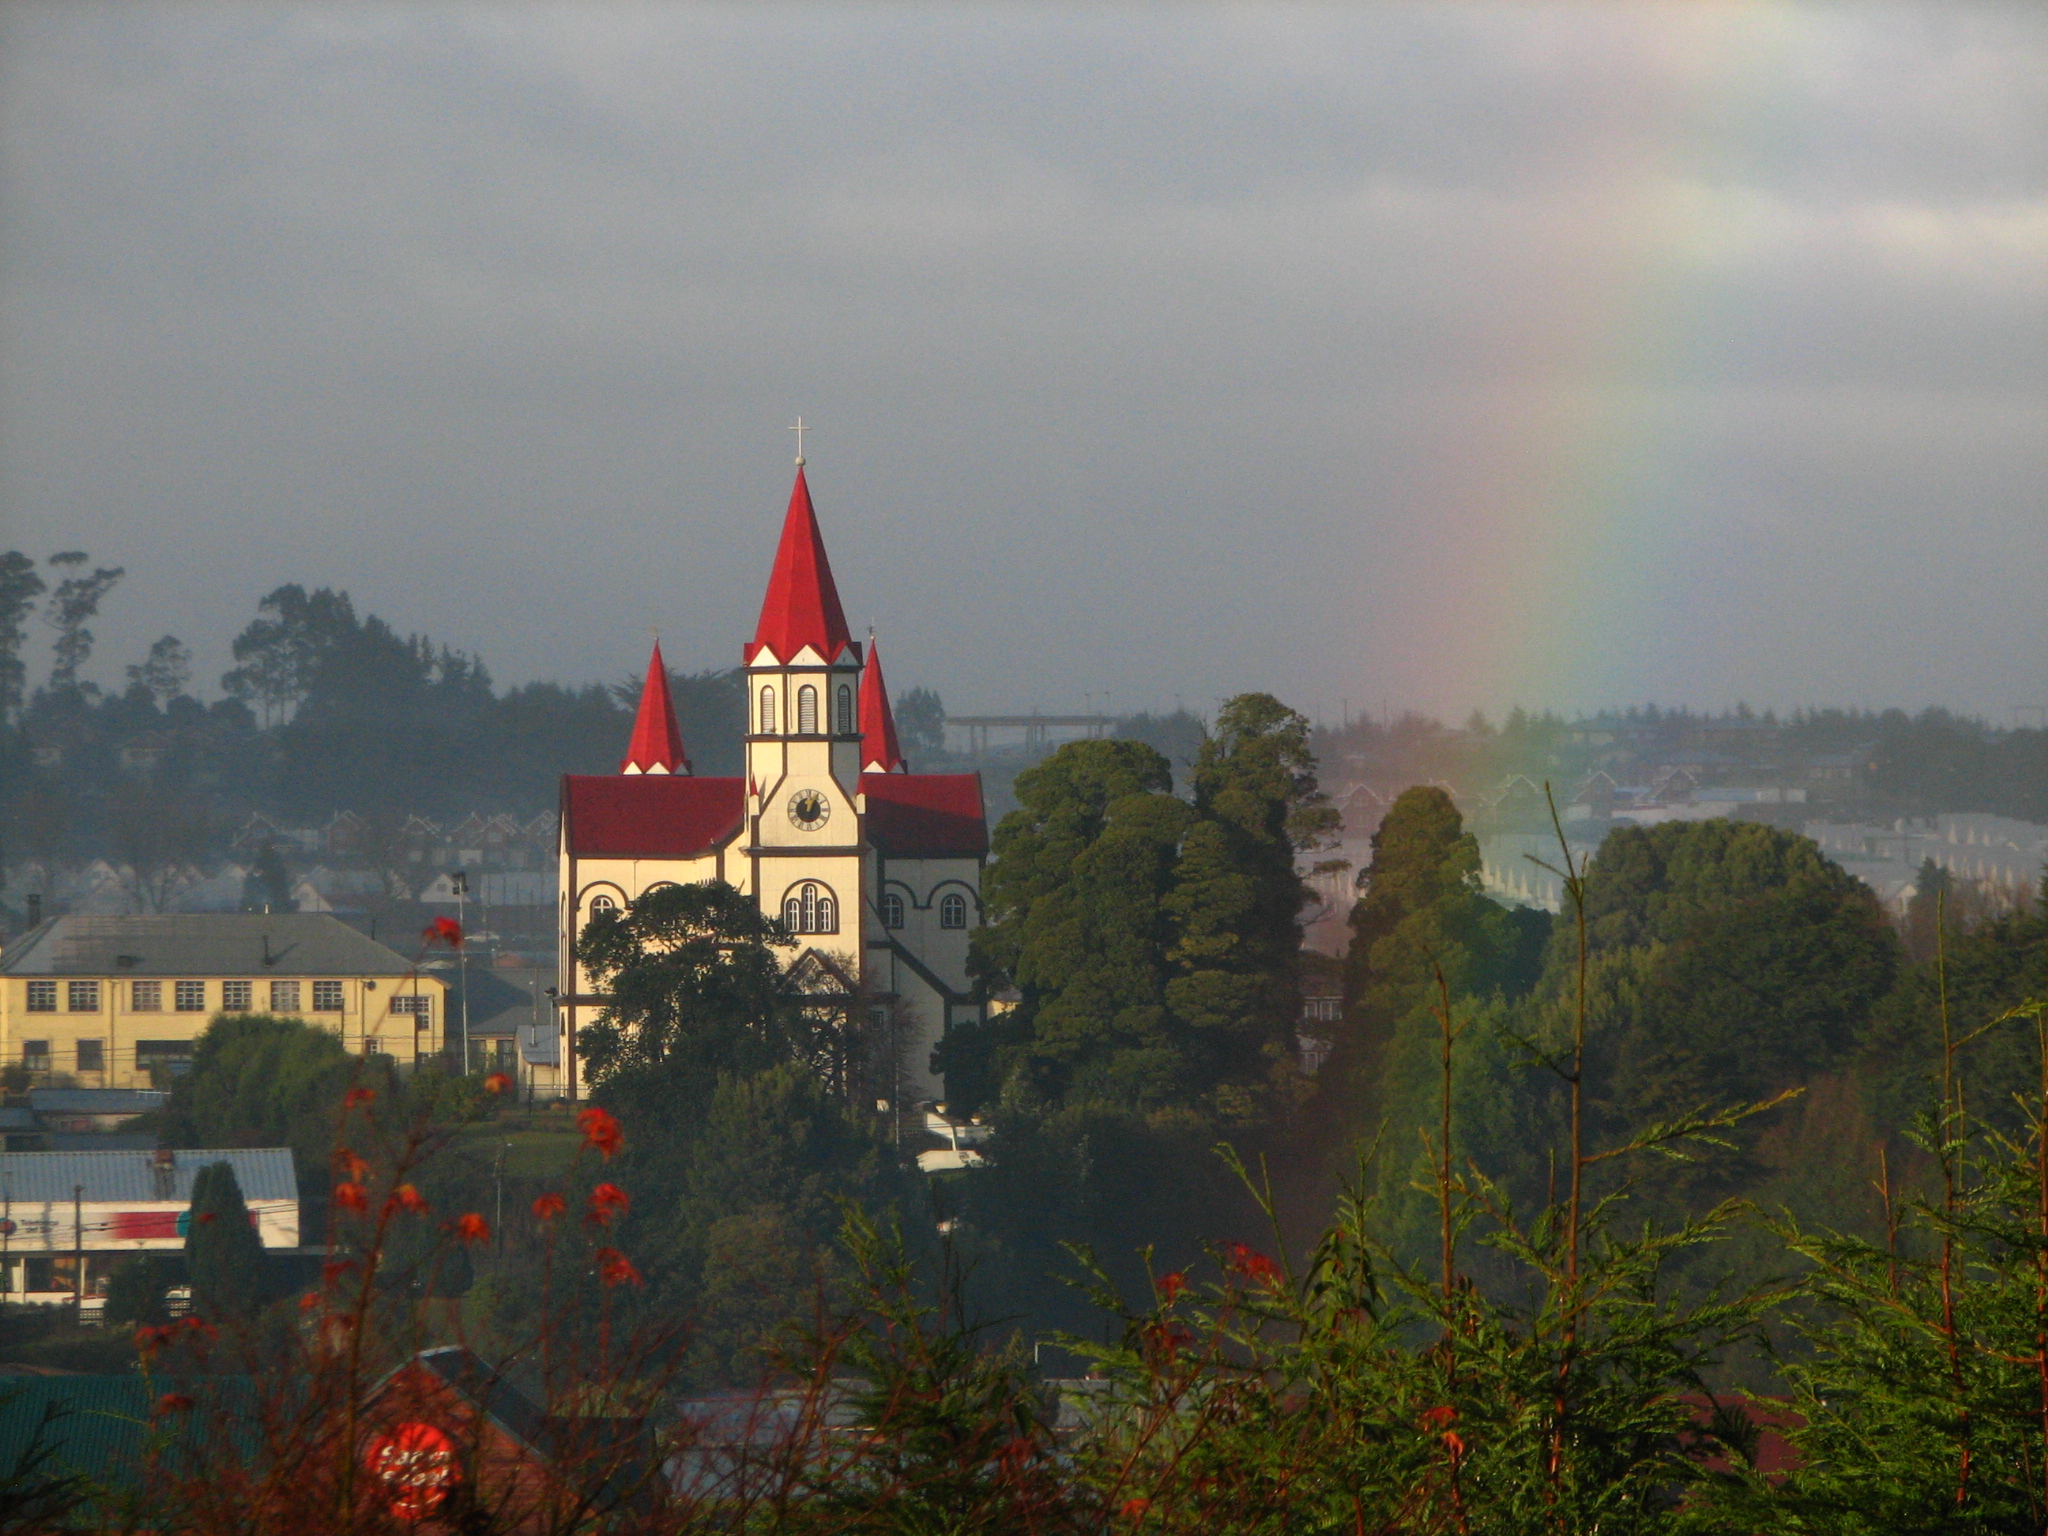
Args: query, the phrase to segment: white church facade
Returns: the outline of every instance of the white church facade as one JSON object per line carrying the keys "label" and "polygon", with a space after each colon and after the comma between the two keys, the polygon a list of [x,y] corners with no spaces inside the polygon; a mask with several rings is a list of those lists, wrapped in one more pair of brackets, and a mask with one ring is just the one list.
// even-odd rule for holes
{"label": "white church facade", "polygon": [[598,1020],[606,1001],[573,958],[582,928],[599,909],[624,906],[656,886],[722,879],[756,900],[795,939],[792,964],[804,992],[888,1019],[907,1097],[943,1098],[943,1083],[929,1070],[931,1051],[949,1028],[981,1016],[967,973],[968,940],[982,918],[980,887],[989,838],[979,774],[913,774],[902,756],[872,636],[864,648],[847,629],[800,460],[756,635],[742,652],[749,696],[743,777],[697,777],[689,768],[658,643],[651,658],[630,743],[617,775],[564,775],[560,792],[558,965],[565,1089],[578,1098],[577,1031]]}

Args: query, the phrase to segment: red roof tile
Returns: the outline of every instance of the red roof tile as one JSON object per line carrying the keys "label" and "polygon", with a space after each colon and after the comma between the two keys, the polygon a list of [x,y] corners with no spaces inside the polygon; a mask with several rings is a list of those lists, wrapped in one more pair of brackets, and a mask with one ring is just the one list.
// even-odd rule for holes
{"label": "red roof tile", "polygon": [[666,668],[658,642],[654,646],[627,752],[621,763],[621,773],[633,768],[645,773],[658,769],[669,774],[688,774],[689,767],[671,697]]}
{"label": "red roof tile", "polygon": [[867,800],[867,838],[887,858],[981,858],[988,852],[988,834],[979,774],[922,775],[903,773],[863,773],[859,785]]}
{"label": "red roof tile", "polygon": [[744,651],[747,662],[764,645],[781,661],[788,661],[807,645],[829,662],[852,643],[814,513],[803,470],[799,466],[755,638]]}
{"label": "red roof tile", "polygon": [[706,854],[738,834],[744,822],[744,787],[742,779],[657,775],[600,776],[564,775],[562,793],[563,830],[569,852],[579,857],[694,857]]}

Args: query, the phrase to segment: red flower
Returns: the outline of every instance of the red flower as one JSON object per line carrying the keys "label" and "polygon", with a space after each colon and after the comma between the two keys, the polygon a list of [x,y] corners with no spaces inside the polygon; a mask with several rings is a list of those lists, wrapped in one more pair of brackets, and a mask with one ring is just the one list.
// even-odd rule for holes
{"label": "red flower", "polygon": [[1454,1458],[1462,1455],[1465,1450],[1465,1444],[1461,1436],[1454,1431],[1447,1431],[1442,1434],[1441,1439],[1451,1453]]}
{"label": "red flower", "polygon": [[395,1208],[414,1213],[424,1213],[430,1208],[428,1203],[413,1184],[407,1183],[398,1186],[393,1190],[386,1203],[387,1210]]}
{"label": "red flower", "polygon": [[174,1324],[160,1326],[145,1326],[138,1328],[134,1337],[135,1346],[146,1356],[152,1355],[175,1335],[176,1330]]}
{"label": "red flower", "polygon": [[514,1086],[512,1078],[505,1073],[495,1072],[486,1076],[483,1085],[485,1092],[496,1095],[510,1091]]}
{"label": "red flower", "polygon": [[487,1242],[491,1236],[489,1223],[479,1213],[467,1213],[460,1217],[455,1224],[455,1232],[461,1242],[468,1243],[480,1243]]}
{"label": "red flower", "polygon": [[1455,1422],[1458,1416],[1456,1408],[1451,1405],[1442,1405],[1426,1411],[1421,1415],[1420,1423],[1426,1430],[1440,1430]]}
{"label": "red flower", "polygon": [[1165,1304],[1171,1305],[1187,1288],[1184,1272],[1172,1271],[1160,1276],[1156,1284],[1160,1297]]}
{"label": "red flower", "polygon": [[1141,1519],[1151,1508],[1151,1500],[1141,1497],[1135,1497],[1125,1501],[1120,1507],[1119,1513],[1125,1518],[1135,1520]]}
{"label": "red flower", "polygon": [[369,1172],[369,1165],[345,1146],[337,1149],[334,1158],[334,1165],[337,1173],[352,1181],[361,1182]]}
{"label": "red flower", "polygon": [[602,1182],[593,1189],[589,1198],[589,1209],[585,1220],[597,1226],[609,1225],[614,1215],[625,1213],[629,1206],[629,1199],[625,1191],[611,1182]]}
{"label": "red flower", "polygon": [[300,1297],[298,1304],[300,1310],[309,1312],[321,1306],[321,1298],[318,1293],[308,1292]]}
{"label": "red flower", "polygon": [[194,1399],[186,1394],[171,1392],[163,1395],[158,1399],[153,1411],[158,1415],[191,1411],[194,1406]]}
{"label": "red flower", "polygon": [[618,1250],[610,1247],[602,1247],[597,1250],[594,1256],[599,1278],[606,1288],[629,1284],[638,1286],[642,1283],[642,1277],[628,1258]]}
{"label": "red flower", "polygon": [[333,1191],[333,1202],[338,1208],[357,1211],[366,1211],[367,1207],[366,1193],[361,1185],[351,1180],[336,1185]]}
{"label": "red flower", "polygon": [[344,1104],[345,1111],[369,1104],[375,1100],[375,1091],[368,1088],[352,1088],[345,1093]]}
{"label": "red flower", "polygon": [[434,919],[422,932],[423,941],[429,944],[439,942],[458,949],[462,946],[464,938],[462,926],[454,919],[443,916]]}
{"label": "red flower", "polygon": [[551,1220],[562,1214],[566,1207],[566,1202],[561,1195],[554,1193],[544,1193],[533,1202],[533,1213],[538,1220],[545,1221]]}
{"label": "red flower", "polygon": [[1281,1272],[1273,1260],[1242,1243],[1231,1243],[1226,1250],[1226,1268],[1256,1285],[1276,1290],[1282,1282]]}
{"label": "red flower", "polygon": [[607,1161],[618,1151],[623,1141],[622,1131],[616,1118],[600,1107],[591,1106],[578,1113],[578,1120],[583,1132],[585,1145],[595,1148]]}

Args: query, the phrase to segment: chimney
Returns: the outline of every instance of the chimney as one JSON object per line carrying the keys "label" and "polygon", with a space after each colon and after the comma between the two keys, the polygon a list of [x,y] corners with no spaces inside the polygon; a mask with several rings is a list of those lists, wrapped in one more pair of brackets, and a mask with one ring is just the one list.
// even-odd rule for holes
{"label": "chimney", "polygon": [[154,1152],[151,1164],[153,1195],[157,1201],[168,1201],[175,1198],[176,1163],[174,1150],[167,1146],[159,1146]]}

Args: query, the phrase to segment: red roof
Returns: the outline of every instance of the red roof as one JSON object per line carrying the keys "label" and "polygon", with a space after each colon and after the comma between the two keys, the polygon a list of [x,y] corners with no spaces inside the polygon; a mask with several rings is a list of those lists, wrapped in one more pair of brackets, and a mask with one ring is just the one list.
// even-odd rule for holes
{"label": "red roof", "polygon": [[657,770],[671,774],[688,774],[689,767],[671,697],[666,669],[658,642],[654,646],[626,756],[621,763],[621,773],[633,768],[644,774]]}
{"label": "red roof", "polygon": [[908,770],[908,766],[901,754],[893,715],[879,664],[877,648],[871,636],[868,646],[861,685],[859,717],[863,733],[862,764],[864,769],[885,773]]}
{"label": "red roof", "polygon": [[807,645],[829,662],[852,642],[814,514],[803,469],[799,466],[756,634],[743,659],[750,663],[759,647],[768,647],[780,661],[788,661]]}
{"label": "red roof", "polygon": [[745,800],[742,779],[659,775],[563,776],[561,825],[568,850],[577,857],[696,857],[709,853],[736,835],[743,825]]}
{"label": "red roof", "polygon": [[979,774],[920,775],[905,773],[863,773],[859,785],[867,800],[866,830],[870,842],[888,858],[981,858],[988,852],[988,833]]}

